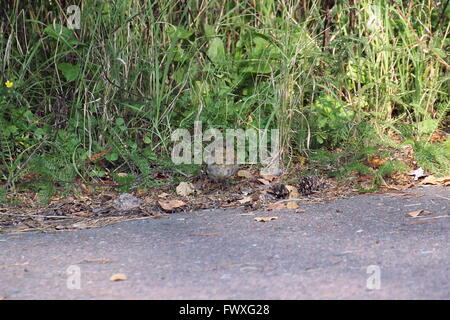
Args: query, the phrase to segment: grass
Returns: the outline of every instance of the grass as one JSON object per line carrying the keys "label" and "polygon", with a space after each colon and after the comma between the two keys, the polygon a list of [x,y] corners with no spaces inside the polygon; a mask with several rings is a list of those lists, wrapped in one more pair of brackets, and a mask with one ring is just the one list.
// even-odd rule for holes
{"label": "grass", "polygon": [[[349,145],[360,153],[380,143],[388,130],[412,139],[418,162],[428,170],[441,174],[448,174],[448,145],[438,145],[427,142],[433,133],[448,126],[450,78],[448,57],[449,47],[449,2],[384,0],[339,2],[331,9],[326,30],[323,12],[328,0],[283,1],[190,0],[184,1],[168,0],[155,2],[138,0],[106,1],[70,1],[81,10],[80,29],[68,29],[68,2],[61,0],[39,2],[12,0],[1,9],[0,36],[0,126],[1,155],[0,162],[0,181],[12,190],[25,175],[38,171],[43,181],[36,185],[46,198],[55,192],[56,181],[101,181],[105,179],[121,180],[125,171],[130,183],[140,175],[150,176],[156,167],[170,167],[171,132],[178,127],[192,129],[195,120],[201,120],[205,127],[254,129],[279,128],[284,161],[289,165],[297,155],[324,154]],[[101,161],[89,162],[91,156],[104,153]],[[144,187],[151,187],[156,181],[145,179]],[[10,89],[2,85],[8,80],[15,84]],[[325,155],[321,162],[334,161]]]}

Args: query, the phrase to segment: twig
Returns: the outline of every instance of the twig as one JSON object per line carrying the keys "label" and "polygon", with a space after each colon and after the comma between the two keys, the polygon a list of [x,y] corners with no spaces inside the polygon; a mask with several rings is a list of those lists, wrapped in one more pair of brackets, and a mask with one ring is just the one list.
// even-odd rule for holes
{"label": "twig", "polygon": [[59,218],[66,219],[73,218],[75,217],[67,216],[55,216],[37,215],[25,215],[21,214],[9,213],[0,212],[0,215],[4,215],[11,216],[20,217],[35,218],[33,217],[42,218]]}

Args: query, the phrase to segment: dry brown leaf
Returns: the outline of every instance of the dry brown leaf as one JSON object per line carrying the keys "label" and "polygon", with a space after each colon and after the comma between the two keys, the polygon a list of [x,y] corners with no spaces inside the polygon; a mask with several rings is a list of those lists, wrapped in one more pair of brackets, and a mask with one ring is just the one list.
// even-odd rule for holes
{"label": "dry brown leaf", "polygon": [[256,180],[258,180],[258,181],[265,185],[269,185],[271,183],[269,181],[265,179],[260,178]]}
{"label": "dry brown leaf", "polygon": [[296,201],[288,201],[286,207],[289,209],[297,209],[299,207]]}
{"label": "dry brown leaf", "polygon": [[33,173],[28,173],[23,175],[21,178],[23,180],[29,182],[39,177],[40,175],[40,173],[38,172],[31,172]]}
{"label": "dry brown leaf", "polygon": [[400,135],[396,134],[394,131],[390,130],[389,131],[388,133],[392,140],[400,144],[403,140]]}
{"label": "dry brown leaf", "polygon": [[441,177],[436,179],[437,182],[441,184],[448,185],[450,184],[450,176],[444,176],[446,177]]}
{"label": "dry brown leaf", "polygon": [[80,186],[80,188],[83,194],[88,195],[92,194],[91,193],[91,190],[83,183],[81,183]]}
{"label": "dry brown leaf", "polygon": [[179,195],[184,197],[192,194],[195,192],[195,188],[192,183],[188,182],[181,182],[176,188],[176,193]]}
{"label": "dry brown leaf", "polygon": [[248,179],[253,178],[253,174],[249,171],[247,170],[240,170],[237,172],[237,176],[242,177]]}
{"label": "dry brown leaf", "polygon": [[380,166],[388,160],[377,157],[373,157],[375,158],[372,158],[368,161],[371,166],[374,167],[378,167]]}
{"label": "dry brown leaf", "polygon": [[449,185],[450,183],[450,176],[447,176],[438,178],[432,175],[430,175],[421,181],[420,184],[430,184],[435,185],[440,184]]}
{"label": "dry brown leaf", "polygon": [[274,203],[270,205],[265,209],[267,210],[281,210],[286,208],[286,203],[284,202],[280,202],[278,203]]}
{"label": "dry brown leaf", "polygon": [[164,215],[160,214],[155,214],[151,216],[151,218],[156,219],[167,219],[168,217]]}
{"label": "dry brown leaf", "polygon": [[121,273],[116,273],[118,274],[114,274],[110,277],[110,281],[120,281],[127,280],[127,279],[126,275]]}
{"label": "dry brown leaf", "polygon": [[286,185],[287,190],[289,191],[289,195],[288,198],[298,198],[300,196],[296,187],[290,185]]}
{"label": "dry brown leaf", "polygon": [[153,197],[149,196],[147,196],[141,200],[145,203],[153,203],[154,200]]}
{"label": "dry brown leaf", "polygon": [[251,196],[247,196],[242,199],[241,199],[237,201],[241,204],[245,204],[253,201],[253,200]]}
{"label": "dry brown leaf", "polygon": [[186,203],[180,200],[159,200],[158,203],[163,210],[169,212],[173,211],[175,209],[182,207],[186,205]]}
{"label": "dry brown leaf", "polygon": [[429,140],[430,142],[434,142],[433,143],[447,140],[447,138],[444,131],[436,130],[432,135]]}
{"label": "dry brown leaf", "polygon": [[357,182],[362,183],[360,182],[372,181],[375,176],[376,175],[363,175],[365,176],[361,176],[356,179]]}
{"label": "dry brown leaf", "polygon": [[138,197],[143,195],[147,193],[147,190],[142,188],[138,188],[135,192],[135,195],[138,196]]}
{"label": "dry brown leaf", "polygon": [[219,206],[222,208],[236,207],[236,203],[224,203]]}
{"label": "dry brown leaf", "polygon": [[73,213],[73,215],[81,217],[85,217],[91,215],[92,213],[93,212],[85,211],[81,211]]}
{"label": "dry brown leaf", "polygon": [[255,217],[254,220],[260,222],[265,222],[273,220],[275,220],[279,217],[275,216],[270,216],[272,217]]}
{"label": "dry brown leaf", "polygon": [[436,185],[438,184],[437,179],[435,176],[431,175],[427,177],[422,180],[419,184],[429,184]]}
{"label": "dry brown leaf", "polygon": [[159,198],[167,198],[165,197],[169,196],[169,194],[164,192],[158,195]]}
{"label": "dry brown leaf", "polygon": [[408,215],[414,218],[419,216],[420,215],[425,215],[430,213],[429,211],[421,209],[422,210],[418,210],[414,211],[408,213]]}
{"label": "dry brown leaf", "polygon": [[111,152],[111,149],[107,149],[100,152],[98,152],[94,154],[90,157],[85,160],[88,163],[94,163],[102,157],[108,153]]}
{"label": "dry brown leaf", "polygon": [[278,177],[274,176],[276,175],[262,174],[261,173],[261,177],[266,180],[270,182],[271,182]]}

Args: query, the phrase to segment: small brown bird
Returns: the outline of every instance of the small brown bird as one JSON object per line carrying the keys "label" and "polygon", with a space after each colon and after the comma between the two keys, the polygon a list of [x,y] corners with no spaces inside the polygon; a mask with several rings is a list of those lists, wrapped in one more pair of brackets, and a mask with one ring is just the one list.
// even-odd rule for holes
{"label": "small brown bird", "polygon": [[[217,163],[216,159],[206,164],[206,172],[209,178],[216,182],[223,182],[232,177],[236,173],[240,166],[237,162],[236,152],[227,155],[227,152],[232,151],[233,147],[225,145],[223,149],[222,155],[223,159],[222,163]],[[229,161],[230,157],[234,161]],[[219,150],[215,149],[213,153]],[[229,157],[227,160],[227,156]]]}
{"label": "small brown bird", "polygon": [[207,175],[213,180],[217,182],[221,182],[225,181],[236,173],[239,168],[239,165],[235,163],[233,164],[227,164],[223,163],[221,164],[214,163],[210,164],[207,164],[206,169]]}

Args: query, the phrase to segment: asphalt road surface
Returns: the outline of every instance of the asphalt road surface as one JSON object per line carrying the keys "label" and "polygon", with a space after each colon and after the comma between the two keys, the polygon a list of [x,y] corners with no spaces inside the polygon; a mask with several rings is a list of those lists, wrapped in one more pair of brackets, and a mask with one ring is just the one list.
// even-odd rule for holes
{"label": "asphalt road surface", "polygon": [[[58,233],[6,234],[0,235],[0,296],[7,300],[12,299],[444,299],[450,299],[450,187],[431,187],[416,188],[405,194],[381,194],[363,195],[330,203],[302,205],[304,212],[280,211],[247,213],[234,209],[172,214],[166,219],[151,219],[128,221],[105,227]],[[276,221],[256,222],[255,217],[277,216]],[[111,281],[110,277],[115,274],[124,274],[127,280]],[[413,219],[408,213],[425,209],[422,214]]]}

